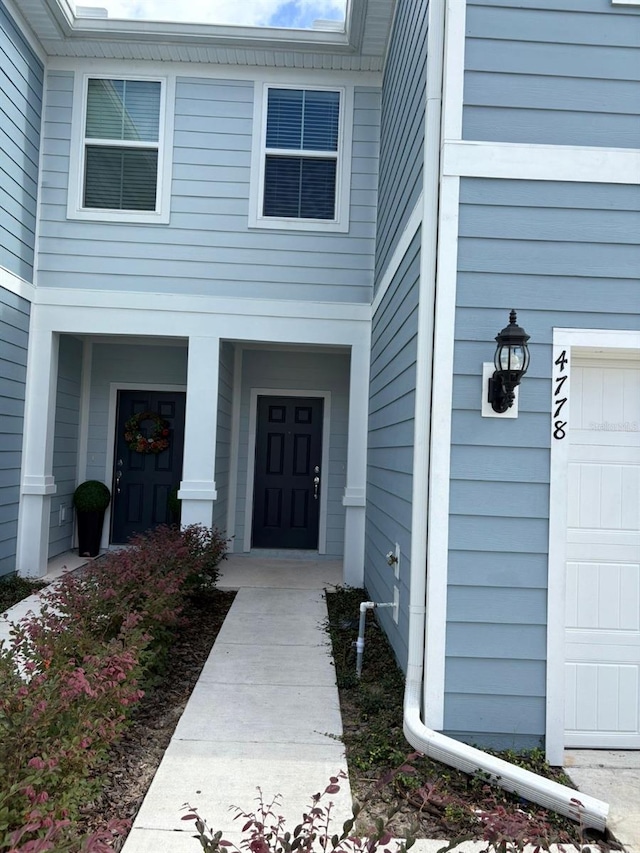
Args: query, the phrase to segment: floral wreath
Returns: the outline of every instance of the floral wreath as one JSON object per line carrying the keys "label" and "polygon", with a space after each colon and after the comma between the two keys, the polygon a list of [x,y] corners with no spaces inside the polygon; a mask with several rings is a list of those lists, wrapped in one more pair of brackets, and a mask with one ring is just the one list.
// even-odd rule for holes
{"label": "floral wreath", "polygon": [[[169,424],[156,413],[149,411],[144,411],[129,418],[124,425],[124,438],[130,450],[140,453],[159,453],[169,448]],[[150,420],[155,424],[151,437],[145,437],[140,430],[140,423]]]}

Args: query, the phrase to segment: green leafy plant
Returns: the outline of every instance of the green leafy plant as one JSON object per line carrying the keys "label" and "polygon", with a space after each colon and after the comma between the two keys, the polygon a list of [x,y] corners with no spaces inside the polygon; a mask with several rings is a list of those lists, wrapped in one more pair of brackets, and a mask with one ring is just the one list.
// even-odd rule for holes
{"label": "green leafy plant", "polygon": [[88,480],[79,485],[76,489],[73,496],[73,504],[78,512],[97,512],[105,510],[108,506],[110,501],[110,491],[104,483],[96,480]]}
{"label": "green leafy plant", "polygon": [[2,613],[15,604],[43,588],[45,584],[41,582],[32,580],[14,575],[0,577],[0,613]]}

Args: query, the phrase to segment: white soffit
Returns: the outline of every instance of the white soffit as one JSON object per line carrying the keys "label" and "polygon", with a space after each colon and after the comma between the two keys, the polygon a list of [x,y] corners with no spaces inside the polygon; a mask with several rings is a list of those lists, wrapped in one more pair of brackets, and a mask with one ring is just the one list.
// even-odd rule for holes
{"label": "white soffit", "polygon": [[353,71],[381,71],[395,0],[352,0],[347,7],[347,32],[332,30],[300,30],[122,20],[92,17],[76,18],[67,0],[20,0],[21,11],[48,55],[106,59],[173,61],[272,67],[282,67]]}

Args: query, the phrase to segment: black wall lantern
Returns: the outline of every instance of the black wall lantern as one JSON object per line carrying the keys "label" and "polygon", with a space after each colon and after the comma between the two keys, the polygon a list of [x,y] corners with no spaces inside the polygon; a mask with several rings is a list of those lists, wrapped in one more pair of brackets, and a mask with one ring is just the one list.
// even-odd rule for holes
{"label": "black wall lantern", "polygon": [[513,405],[515,397],[515,390],[529,367],[530,358],[527,342],[530,336],[516,322],[517,317],[516,311],[512,309],[509,318],[509,324],[496,336],[497,346],[494,358],[495,371],[493,377],[489,379],[488,400],[495,412],[504,413]]}

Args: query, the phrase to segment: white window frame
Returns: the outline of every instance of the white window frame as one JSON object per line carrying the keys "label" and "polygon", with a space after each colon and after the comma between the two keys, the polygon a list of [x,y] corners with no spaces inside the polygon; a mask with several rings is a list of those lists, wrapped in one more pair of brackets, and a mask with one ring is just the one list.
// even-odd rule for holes
{"label": "white window frame", "polygon": [[[353,112],[353,87],[341,85],[322,85],[299,83],[264,82],[256,84],[254,102],[252,160],[250,191],[249,228],[280,229],[302,231],[318,231],[347,232],[349,228],[349,215],[351,172]],[[335,197],[335,218],[331,220],[264,216],[262,212],[263,206],[266,158],[267,154],[266,136],[268,93],[270,89],[291,89],[309,91],[327,91],[338,92],[340,96]],[[285,152],[290,155],[307,156],[306,152],[298,152],[295,148]]]}
{"label": "white window frame", "polygon": [[[175,93],[175,76],[151,76],[122,73],[76,72],[74,84],[73,112],[67,214],[69,219],[148,224],[168,224],[170,219],[170,205],[172,166],[172,148]],[[83,206],[85,155],[88,142],[85,135],[88,83],[89,79],[124,80],[159,82],[161,87],[158,144],[158,166],[155,210],[149,211],[88,208]]]}
{"label": "white window frame", "polygon": [[640,0],[612,0],[612,5],[621,5],[640,6]]}

